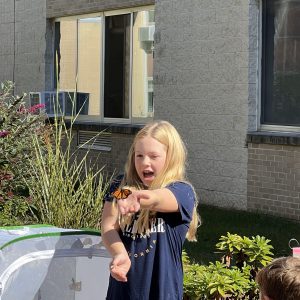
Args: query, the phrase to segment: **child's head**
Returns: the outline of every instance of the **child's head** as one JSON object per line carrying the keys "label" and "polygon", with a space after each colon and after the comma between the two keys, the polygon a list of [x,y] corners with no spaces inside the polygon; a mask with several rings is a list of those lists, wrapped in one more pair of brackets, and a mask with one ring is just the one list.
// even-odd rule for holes
{"label": "child's head", "polygon": [[[185,180],[185,173],[186,151],[184,144],[177,130],[168,121],[155,121],[148,124],[142,129],[137,134],[130,149],[126,166],[126,177],[128,185],[135,185],[139,182],[149,187],[154,188],[162,187],[175,180]],[[155,155],[159,155],[160,162],[161,164],[156,168],[155,162],[156,158]],[[151,162],[144,160],[142,161],[143,156],[152,157],[153,154],[153,161],[151,158]],[[150,166],[152,162],[154,166]]]}
{"label": "child's head", "polygon": [[[140,130],[137,134],[129,151],[127,162],[125,168],[125,180],[127,185],[143,188],[155,189],[165,187],[170,183],[176,181],[186,181],[185,175],[186,149],[184,144],[177,130],[168,121],[155,121],[148,124]],[[196,201],[191,224],[187,236],[188,240],[195,241],[197,228],[199,224],[199,217],[197,213],[197,199]],[[142,210],[137,223],[138,232],[147,232],[149,224],[150,210]],[[125,223],[130,221],[126,220]]]}
{"label": "child's head", "polygon": [[262,300],[296,300],[300,299],[300,258],[292,257],[283,257],[274,260],[267,266],[260,270],[257,275],[256,280],[259,286]]}

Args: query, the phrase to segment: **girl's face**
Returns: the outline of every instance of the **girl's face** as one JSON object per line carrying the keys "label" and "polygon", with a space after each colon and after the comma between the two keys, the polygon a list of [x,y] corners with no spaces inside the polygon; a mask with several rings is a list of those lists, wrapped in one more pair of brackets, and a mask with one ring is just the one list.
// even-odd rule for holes
{"label": "girl's face", "polygon": [[166,157],[167,151],[166,146],[161,143],[155,139],[149,136],[147,136],[138,140],[137,141],[135,147],[135,168],[139,177],[145,186],[149,186],[157,175],[160,173],[164,166],[166,161]]}

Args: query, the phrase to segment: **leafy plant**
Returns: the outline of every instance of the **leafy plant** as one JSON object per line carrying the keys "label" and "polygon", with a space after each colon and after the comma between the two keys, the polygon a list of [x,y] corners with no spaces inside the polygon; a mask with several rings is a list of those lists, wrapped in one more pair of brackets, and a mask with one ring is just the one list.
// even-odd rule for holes
{"label": "leafy plant", "polygon": [[240,269],[247,264],[251,266],[251,273],[253,278],[255,278],[258,268],[267,265],[272,259],[272,252],[273,246],[269,244],[270,240],[266,239],[265,237],[257,236],[250,238],[246,237],[242,237],[236,234],[227,233],[227,236],[221,236],[220,242],[215,246],[224,253],[223,259],[229,265],[233,263]]}
{"label": "leafy plant", "polygon": [[[37,135],[34,135],[33,142],[35,150],[35,157],[31,162],[30,169],[35,182],[31,181],[27,182],[33,203],[32,214],[37,222],[51,224],[59,227],[78,228],[95,228],[99,229],[102,204],[102,200],[108,186],[108,184],[103,175],[103,168],[96,170],[94,166],[88,159],[89,151],[85,151],[85,154],[81,158],[78,154],[78,150],[73,151],[72,143],[74,138],[73,133],[73,125],[77,116],[71,118],[69,123],[66,123],[63,117],[55,117],[53,120],[52,130],[45,139],[45,147],[41,147]],[[56,113],[61,108],[56,105]]]}
{"label": "leafy plant", "polygon": [[45,116],[39,111],[42,107],[40,104],[32,107],[27,107],[24,100],[25,94],[21,96],[13,96],[13,90],[14,84],[9,81],[1,83],[0,96],[0,226],[23,224],[29,221],[28,208],[30,200],[29,193],[25,181],[31,181],[31,174],[29,170],[29,165],[34,153],[34,149],[31,138],[34,133],[38,141],[42,141],[43,132],[45,128],[44,122]]}
{"label": "leafy plant", "polygon": [[257,271],[271,261],[273,255],[271,251],[273,247],[269,244],[270,240],[260,236],[250,238],[246,237],[242,237],[236,234],[227,233],[227,236],[221,236],[220,241],[216,246],[222,256],[220,260],[208,265],[191,264],[189,259],[186,253],[183,254],[184,278],[184,300],[197,300],[246,299],[259,299],[258,287],[255,282],[255,278]]}

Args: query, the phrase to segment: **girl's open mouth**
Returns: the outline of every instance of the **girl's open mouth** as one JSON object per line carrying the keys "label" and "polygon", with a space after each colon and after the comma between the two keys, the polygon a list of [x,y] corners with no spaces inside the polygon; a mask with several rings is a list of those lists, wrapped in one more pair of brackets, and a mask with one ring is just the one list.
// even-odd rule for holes
{"label": "girl's open mouth", "polygon": [[145,171],[143,172],[143,176],[145,179],[149,179],[154,177],[154,172],[152,171]]}

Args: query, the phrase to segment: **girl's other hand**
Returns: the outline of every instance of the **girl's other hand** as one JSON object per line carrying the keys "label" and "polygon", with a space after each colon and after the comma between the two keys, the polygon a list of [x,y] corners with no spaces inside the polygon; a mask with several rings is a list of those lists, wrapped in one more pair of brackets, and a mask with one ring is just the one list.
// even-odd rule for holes
{"label": "girl's other hand", "polygon": [[110,273],[112,277],[118,281],[125,282],[127,282],[127,276],[126,276],[130,268],[131,264],[131,262],[127,253],[120,253],[122,254],[117,254],[113,259],[110,265]]}

